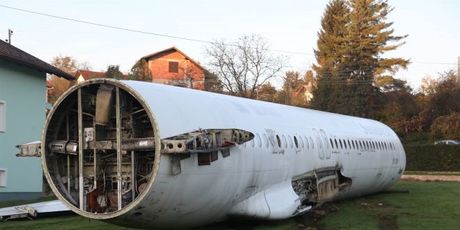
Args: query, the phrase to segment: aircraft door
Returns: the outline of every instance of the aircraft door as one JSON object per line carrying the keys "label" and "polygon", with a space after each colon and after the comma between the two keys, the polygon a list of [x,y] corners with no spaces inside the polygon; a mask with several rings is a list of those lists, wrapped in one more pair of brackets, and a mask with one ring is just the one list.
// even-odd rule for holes
{"label": "aircraft door", "polygon": [[324,149],[323,143],[321,139],[320,132],[318,130],[314,129],[312,129],[315,140],[316,143],[318,156],[320,160],[324,160],[325,158],[325,153],[323,147]]}
{"label": "aircraft door", "polygon": [[332,149],[330,145],[329,144],[326,133],[323,129],[320,129],[320,135],[323,142],[324,148],[323,147],[324,154],[326,159],[330,159],[331,157],[331,153]]}
{"label": "aircraft door", "polygon": [[326,132],[322,129],[319,130],[313,129],[313,133],[315,137],[317,146],[318,146],[318,153],[319,159],[323,160],[327,160],[331,159],[331,151],[332,151],[328,141],[327,138]]}

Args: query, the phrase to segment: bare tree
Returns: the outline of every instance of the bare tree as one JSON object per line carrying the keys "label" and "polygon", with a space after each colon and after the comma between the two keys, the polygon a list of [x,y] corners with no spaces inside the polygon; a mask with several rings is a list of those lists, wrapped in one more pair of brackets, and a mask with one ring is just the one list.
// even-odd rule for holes
{"label": "bare tree", "polygon": [[[61,70],[73,75],[79,70],[82,69],[87,70],[91,68],[89,62],[80,62],[74,58],[69,56],[63,56],[59,55],[52,58],[51,64]],[[47,99],[49,103],[54,103],[57,99],[62,94],[75,83],[63,78],[53,75],[52,75],[47,79],[50,87],[51,87],[48,92],[48,97]]]}
{"label": "bare tree", "polygon": [[223,41],[216,41],[206,51],[211,60],[209,64],[211,71],[217,74],[221,80],[223,88],[229,93],[233,95],[251,98],[256,98],[257,94],[257,89],[271,79],[277,76],[283,68],[284,59],[282,57],[271,55],[266,41],[260,36],[254,35],[240,37],[235,43],[227,43]]}

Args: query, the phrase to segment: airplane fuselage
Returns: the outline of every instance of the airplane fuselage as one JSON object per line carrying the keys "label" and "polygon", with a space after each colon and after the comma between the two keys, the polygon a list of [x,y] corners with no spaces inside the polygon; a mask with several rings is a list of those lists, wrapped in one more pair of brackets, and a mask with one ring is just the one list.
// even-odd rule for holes
{"label": "airplane fuselage", "polygon": [[[388,126],[373,120],[342,115],[223,95],[150,83],[131,81],[95,80],[74,87],[60,99],[48,118],[42,148],[45,174],[57,196],[76,212],[89,218],[100,219],[126,226],[173,228],[197,226],[220,221],[233,216],[239,216],[266,219],[282,219],[305,213],[316,205],[328,201],[373,193],[387,189],[399,180],[405,168],[405,154],[399,138]],[[97,110],[105,107],[96,103],[104,96],[104,92],[97,89],[101,85],[108,85],[117,90],[118,104],[106,111],[119,108],[120,112],[111,114],[102,128],[98,125]],[[76,125],[81,132],[72,129],[72,124],[68,125],[66,144],[71,142],[80,147],[75,153],[53,153],[47,158],[48,152],[56,151],[51,146],[66,135],[52,132],[50,127],[64,127],[65,119],[52,118],[57,116],[67,117],[81,125]],[[131,104],[143,109],[153,130],[137,136],[136,112],[129,110]],[[131,149],[124,146],[128,139],[133,143],[134,137],[152,140],[151,149],[140,149],[141,142]],[[220,134],[224,132],[247,135],[236,139],[220,138]],[[194,137],[217,144],[201,149]],[[105,142],[87,139],[86,131],[103,137]],[[112,173],[118,186],[109,186],[106,173]],[[53,165],[61,161],[69,163],[63,169]],[[96,101],[94,107],[81,105],[90,100]],[[174,152],[177,143],[189,146]],[[77,114],[69,114],[64,110],[76,108]],[[114,145],[99,147],[108,140],[113,141]],[[111,133],[111,121],[118,131]],[[94,113],[93,118],[82,118],[86,114]],[[91,194],[95,197],[97,204],[91,204]],[[153,160],[151,164],[141,164],[149,159]],[[145,174],[142,167],[151,167]],[[72,104],[69,108],[63,109],[64,105]],[[171,152],[166,150],[171,142]],[[84,97],[68,101],[72,97]]]}

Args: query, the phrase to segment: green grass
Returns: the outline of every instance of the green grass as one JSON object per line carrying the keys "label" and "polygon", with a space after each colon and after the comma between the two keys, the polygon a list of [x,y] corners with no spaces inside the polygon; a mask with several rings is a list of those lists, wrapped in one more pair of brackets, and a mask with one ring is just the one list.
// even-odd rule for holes
{"label": "green grass", "polygon": [[[442,229],[460,229],[460,183],[452,182],[425,182],[401,181],[387,193],[383,193],[360,198],[337,202],[332,204],[325,205],[320,208],[328,213],[323,216],[315,213],[282,221],[262,222],[248,222],[240,223],[228,222],[202,228],[203,229],[286,230],[296,229],[304,229],[308,226],[314,226],[320,229],[332,230],[347,229]],[[102,222],[88,219],[73,215],[57,217],[51,217],[32,220],[8,221],[0,224],[0,229],[44,229],[48,230],[57,229],[89,229],[93,230],[114,229],[128,229]],[[410,193],[400,192],[406,190]],[[0,206],[5,206],[3,202]]]}
{"label": "green grass", "polygon": [[339,202],[335,204],[340,211],[325,216],[319,223],[327,229],[393,229],[397,228],[402,229],[460,229],[460,183],[452,182],[417,182],[401,181],[391,190],[406,190],[410,193],[383,193],[356,199]]}

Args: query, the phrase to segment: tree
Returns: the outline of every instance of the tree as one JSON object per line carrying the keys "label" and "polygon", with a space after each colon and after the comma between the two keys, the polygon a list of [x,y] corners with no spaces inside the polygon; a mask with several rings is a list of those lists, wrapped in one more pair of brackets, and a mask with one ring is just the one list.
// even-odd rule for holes
{"label": "tree", "polygon": [[460,113],[452,113],[452,114],[444,116],[440,116],[435,119],[431,127],[431,131],[432,135],[435,139],[460,139]]}
{"label": "tree", "polygon": [[224,90],[233,95],[251,98],[256,98],[257,94],[257,89],[262,85],[279,74],[283,66],[283,60],[281,57],[270,55],[267,42],[261,37],[257,35],[240,37],[235,43],[226,43],[223,41],[216,41],[206,51],[210,59],[209,65],[212,72],[216,73],[219,77],[222,83]]}
{"label": "tree", "polygon": [[150,69],[148,67],[148,62],[144,59],[140,59],[133,65],[128,75],[128,77],[130,80],[149,81],[149,82],[152,81],[152,78]]}
{"label": "tree", "polygon": [[59,55],[52,58],[51,63],[54,66],[60,69],[61,70],[66,72],[70,74],[75,74],[79,69],[88,70],[91,68],[89,63],[87,62],[80,62],[74,58],[69,56],[63,56]]}
{"label": "tree", "polygon": [[380,91],[385,93],[399,91],[403,91],[408,93],[412,93],[412,89],[407,83],[407,81],[399,79],[397,79],[391,76],[380,76],[375,78],[375,85]]}
{"label": "tree", "polygon": [[312,71],[308,71],[302,76],[299,72],[295,71],[288,71],[283,78],[283,84],[282,88],[278,93],[277,102],[284,104],[296,106],[306,106],[311,98],[309,94],[312,90],[314,88],[315,82]]}
{"label": "tree", "polygon": [[382,109],[379,113],[379,118],[385,123],[394,129],[398,134],[402,135],[413,131],[418,127],[412,127],[414,123],[414,118],[420,113],[420,108],[418,104],[414,95],[407,91],[403,90],[394,90],[396,91],[385,92],[385,101]]}
{"label": "tree", "polygon": [[[51,59],[51,64],[56,67],[63,71],[73,75],[75,74],[77,70],[82,69],[89,69],[90,65],[86,62],[80,62],[72,57],[68,56],[56,56]],[[75,83],[70,81],[66,79],[53,75],[51,75],[48,80],[48,82],[51,88],[48,92],[48,102],[53,104],[59,97],[61,95]]]}
{"label": "tree", "polygon": [[288,71],[283,78],[283,85],[281,90],[279,93],[279,97],[278,101],[283,104],[292,105],[292,103],[295,91],[299,87],[304,84],[304,82],[300,73],[296,71]]}
{"label": "tree", "polygon": [[427,102],[426,106],[422,112],[420,116],[422,117],[425,130],[429,129],[435,119],[441,116],[445,116],[449,115],[453,113],[460,113],[460,87],[456,83],[456,74],[453,70],[440,74],[439,80],[437,82],[434,87],[434,93],[427,96]]}
{"label": "tree", "polygon": [[343,52],[346,45],[347,25],[349,22],[349,16],[350,10],[345,0],[331,0],[327,6],[321,20],[321,28],[318,33],[317,48],[314,52],[317,64],[313,65],[313,69],[317,72],[317,86],[313,92],[313,99],[311,103],[311,107],[317,109],[334,112],[339,112],[337,108],[339,102],[337,102],[340,85],[344,85],[344,81],[339,73],[344,54]]}
{"label": "tree", "polygon": [[421,82],[420,91],[423,95],[428,96],[430,96],[436,93],[436,87],[438,83],[438,81],[434,79],[430,76],[426,76],[424,77],[423,77]]}
{"label": "tree", "polygon": [[276,89],[269,83],[271,82],[267,82],[259,87],[257,91],[257,99],[260,100],[271,102],[276,102],[277,93],[278,93]]}
{"label": "tree", "polygon": [[123,79],[124,77],[123,73],[119,70],[119,65],[109,65],[106,72],[105,73],[105,77],[109,78],[118,79]]}
{"label": "tree", "polygon": [[217,75],[207,70],[204,70],[204,90],[212,92],[222,93],[223,88],[222,83],[219,79]]}
{"label": "tree", "polygon": [[[320,67],[317,71],[319,76],[318,88],[314,96],[314,107],[322,109],[352,115],[367,117],[375,117],[383,102],[381,91],[374,83],[377,78],[393,74],[401,68],[407,68],[409,60],[401,58],[385,58],[381,56],[386,52],[394,50],[403,45],[402,40],[407,36],[393,36],[392,22],[387,22],[387,16],[392,10],[386,0],[333,0],[328,6],[322,20],[322,31],[332,34],[330,40],[324,40],[324,46],[319,45],[316,57]],[[323,55],[332,59],[326,62],[322,58],[321,53],[329,54],[331,49],[336,55]],[[342,14],[337,14],[337,10],[330,9],[341,9]],[[345,14],[344,2],[349,11]],[[331,33],[336,31],[341,31],[339,35]],[[323,43],[320,36],[318,43]]]}
{"label": "tree", "polygon": [[400,58],[383,58],[381,54],[396,49],[402,45],[400,41],[407,36],[394,36],[391,27],[393,23],[386,21],[388,13],[392,11],[386,0],[350,0],[350,22],[346,39],[348,44],[345,48],[345,57],[341,71],[349,83],[348,91],[353,105],[349,107],[348,114],[369,117],[374,117],[379,107],[381,95],[377,87],[373,85],[375,78],[382,76],[388,73],[394,73],[401,68],[406,68],[409,62],[408,60]]}

